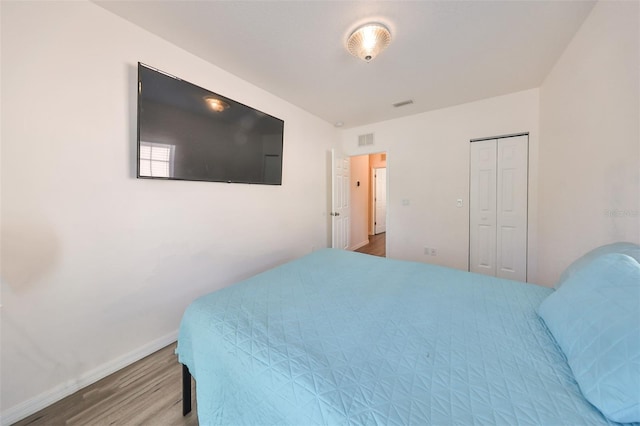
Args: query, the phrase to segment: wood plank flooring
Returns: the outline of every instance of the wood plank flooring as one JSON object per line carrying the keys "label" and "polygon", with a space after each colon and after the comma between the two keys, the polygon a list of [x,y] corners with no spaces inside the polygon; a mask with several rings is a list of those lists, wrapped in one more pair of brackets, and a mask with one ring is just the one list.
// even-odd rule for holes
{"label": "wood plank flooring", "polygon": [[386,233],[382,233],[375,235],[369,235],[369,244],[366,245],[354,251],[358,252],[372,255],[382,257],[386,257]]}
{"label": "wood plank flooring", "polygon": [[181,385],[182,369],[174,353],[175,343],[91,385],[16,423],[16,426],[103,425],[198,426],[196,410],[195,393],[195,384],[192,378],[192,390],[193,400],[191,413],[182,417],[182,389]]}

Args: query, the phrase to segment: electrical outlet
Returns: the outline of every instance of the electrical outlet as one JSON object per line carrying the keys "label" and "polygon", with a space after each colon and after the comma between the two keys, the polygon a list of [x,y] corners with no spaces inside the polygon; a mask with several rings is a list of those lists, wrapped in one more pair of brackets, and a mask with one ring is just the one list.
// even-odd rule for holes
{"label": "electrical outlet", "polygon": [[424,249],[424,255],[431,256],[437,256],[437,249],[435,248],[425,246]]}

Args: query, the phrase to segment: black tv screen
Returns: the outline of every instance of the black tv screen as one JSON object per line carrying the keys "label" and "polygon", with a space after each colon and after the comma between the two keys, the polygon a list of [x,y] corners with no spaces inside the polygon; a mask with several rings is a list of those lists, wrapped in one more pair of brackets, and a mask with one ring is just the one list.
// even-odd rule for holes
{"label": "black tv screen", "polygon": [[137,177],[164,179],[281,185],[284,124],[282,120],[138,62],[138,110]]}

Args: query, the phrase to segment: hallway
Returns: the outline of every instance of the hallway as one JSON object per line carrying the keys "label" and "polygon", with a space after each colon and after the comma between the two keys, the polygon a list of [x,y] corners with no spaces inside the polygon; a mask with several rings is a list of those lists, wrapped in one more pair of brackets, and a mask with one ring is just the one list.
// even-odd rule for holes
{"label": "hallway", "polygon": [[368,244],[354,251],[361,253],[368,254],[381,257],[386,257],[386,233],[382,233],[375,235],[370,235]]}

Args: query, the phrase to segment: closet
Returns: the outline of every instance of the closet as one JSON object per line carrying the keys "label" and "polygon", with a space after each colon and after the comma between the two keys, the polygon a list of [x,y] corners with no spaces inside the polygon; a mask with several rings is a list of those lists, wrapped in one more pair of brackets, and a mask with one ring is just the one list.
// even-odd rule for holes
{"label": "closet", "polygon": [[470,210],[469,269],[473,272],[526,282],[527,276],[527,248],[528,166],[528,134],[514,136],[473,140],[470,144],[470,191],[469,206]]}

